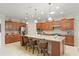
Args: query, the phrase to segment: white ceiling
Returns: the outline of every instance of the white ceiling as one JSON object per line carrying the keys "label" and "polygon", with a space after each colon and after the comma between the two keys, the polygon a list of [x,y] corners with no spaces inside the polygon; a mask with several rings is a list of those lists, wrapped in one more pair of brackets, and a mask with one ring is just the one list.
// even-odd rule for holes
{"label": "white ceiling", "polygon": [[[36,18],[31,18],[33,19],[42,20],[47,20],[48,16],[48,14],[49,12],[48,13],[49,9],[48,11],[49,7],[48,3],[0,3],[0,14],[3,15],[10,16],[8,17],[19,19],[25,19],[25,16],[28,20],[29,19],[34,16],[35,17],[35,9],[37,9],[36,14],[37,14]],[[65,16],[69,16],[67,15],[71,16],[70,15],[72,16],[78,14],[79,10],[79,4],[77,3],[52,3],[51,6],[51,10],[49,11],[54,11],[57,12],[53,15],[50,16],[53,18],[59,18]],[[56,7],[59,6],[60,7],[57,11]],[[63,12],[63,14],[60,14],[60,12]]]}

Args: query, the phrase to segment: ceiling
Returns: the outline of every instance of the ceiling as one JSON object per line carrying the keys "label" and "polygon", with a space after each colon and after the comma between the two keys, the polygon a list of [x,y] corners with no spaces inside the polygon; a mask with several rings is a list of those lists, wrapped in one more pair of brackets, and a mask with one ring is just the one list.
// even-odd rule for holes
{"label": "ceiling", "polygon": [[[69,15],[70,16],[76,16],[74,15],[78,14],[79,10],[79,4],[77,3],[53,3],[50,5],[47,3],[0,3],[0,14],[2,15],[9,16],[7,17],[18,19],[23,20],[27,19],[25,20],[31,20],[31,19],[35,20],[35,19],[39,21],[42,20],[47,20],[49,16],[49,15],[49,11],[51,11],[51,12],[54,11],[55,13],[51,15],[50,16],[53,18],[59,18],[64,17]],[[60,12],[63,12],[63,14],[60,14]],[[56,8],[59,7],[59,9]],[[50,8],[50,10],[48,9]]]}

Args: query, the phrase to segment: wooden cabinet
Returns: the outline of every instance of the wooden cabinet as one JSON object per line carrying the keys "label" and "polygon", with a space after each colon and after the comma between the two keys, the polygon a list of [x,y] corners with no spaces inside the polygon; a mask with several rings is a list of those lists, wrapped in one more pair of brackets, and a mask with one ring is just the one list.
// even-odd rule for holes
{"label": "wooden cabinet", "polygon": [[5,44],[12,43],[14,42],[13,36],[11,35],[6,35],[5,38]]}
{"label": "wooden cabinet", "polygon": [[20,41],[21,39],[21,35],[20,34],[16,34],[15,37],[16,41]]}
{"label": "wooden cabinet", "polygon": [[57,42],[53,41],[52,44],[52,54],[53,56],[57,56],[60,55],[60,42]]}
{"label": "wooden cabinet", "polygon": [[70,18],[72,19],[62,19],[61,22],[61,29],[64,30],[73,30],[74,28],[74,18]]}
{"label": "wooden cabinet", "polygon": [[5,44],[7,44],[19,41],[21,40],[21,35],[17,34],[13,35],[6,35],[5,38]]}
{"label": "wooden cabinet", "polygon": [[[11,31],[11,33],[13,32],[13,33],[18,30],[18,33],[21,26],[22,27],[26,27],[26,24],[25,23],[17,22],[10,21],[6,21],[5,24],[5,29],[6,33],[8,30],[10,34],[10,31]],[[21,39],[21,35],[20,34],[11,34],[10,35],[5,35],[5,42],[6,44],[16,42],[20,40]]]}
{"label": "wooden cabinet", "polygon": [[64,55],[64,40],[60,42],[52,41],[51,50],[51,55],[54,56],[59,56]]}
{"label": "wooden cabinet", "polygon": [[37,23],[36,25],[37,29],[41,30],[41,23]]}
{"label": "wooden cabinet", "polygon": [[19,30],[20,27],[26,27],[26,24],[24,23],[16,22],[10,21],[6,21],[5,24],[6,28],[5,26],[5,29],[10,30]]}
{"label": "wooden cabinet", "polygon": [[37,23],[36,27],[37,25],[37,29],[42,30],[46,29],[45,28],[45,23]]}
{"label": "wooden cabinet", "polygon": [[60,25],[61,21],[53,21],[53,27],[55,28],[56,27],[60,27]]}
{"label": "wooden cabinet", "polygon": [[74,30],[74,18],[67,19],[65,18],[59,21],[44,22],[38,23],[37,24],[36,23],[37,29],[44,30],[51,30],[56,27],[59,27],[63,30]]}
{"label": "wooden cabinet", "polygon": [[37,29],[44,30],[52,30],[53,28],[53,22],[45,22],[41,23],[37,23],[36,27],[37,25]]}
{"label": "wooden cabinet", "polygon": [[65,44],[68,45],[74,46],[74,36],[71,36],[67,35],[65,39]]}
{"label": "wooden cabinet", "polygon": [[52,30],[53,28],[52,24],[53,26],[52,22],[47,22],[45,23],[44,24],[44,30]]}

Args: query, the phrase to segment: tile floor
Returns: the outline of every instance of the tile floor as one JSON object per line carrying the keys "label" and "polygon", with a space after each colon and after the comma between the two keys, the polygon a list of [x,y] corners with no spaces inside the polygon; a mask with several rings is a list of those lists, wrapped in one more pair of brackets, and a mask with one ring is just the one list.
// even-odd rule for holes
{"label": "tile floor", "polygon": [[[20,44],[20,42],[16,42],[16,43],[7,44],[4,46],[0,46],[0,56],[34,56],[38,54],[34,54],[34,55],[30,52],[26,51],[25,47],[22,47]],[[66,44],[65,48],[65,52],[64,56],[79,56],[79,51],[77,47],[67,46]]]}

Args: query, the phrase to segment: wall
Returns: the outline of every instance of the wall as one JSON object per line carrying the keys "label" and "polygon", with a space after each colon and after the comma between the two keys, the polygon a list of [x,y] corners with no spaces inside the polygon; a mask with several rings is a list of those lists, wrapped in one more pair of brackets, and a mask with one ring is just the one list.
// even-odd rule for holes
{"label": "wall", "polygon": [[79,16],[75,16],[75,20],[74,23],[75,21],[74,26],[74,33],[75,45],[79,47]]}
{"label": "wall", "polygon": [[28,22],[28,26],[27,24],[28,30],[28,34],[32,35],[37,34],[36,25],[36,23],[34,22],[30,22],[32,21]]}
{"label": "wall", "polygon": [[0,45],[4,45],[5,43],[5,16],[1,15],[0,16],[1,27],[1,35],[0,42],[1,44]]}
{"label": "wall", "polygon": [[[0,46],[1,44],[1,40],[2,36],[1,35],[1,31],[0,34]],[[1,25],[1,21],[0,19],[0,23]]]}

